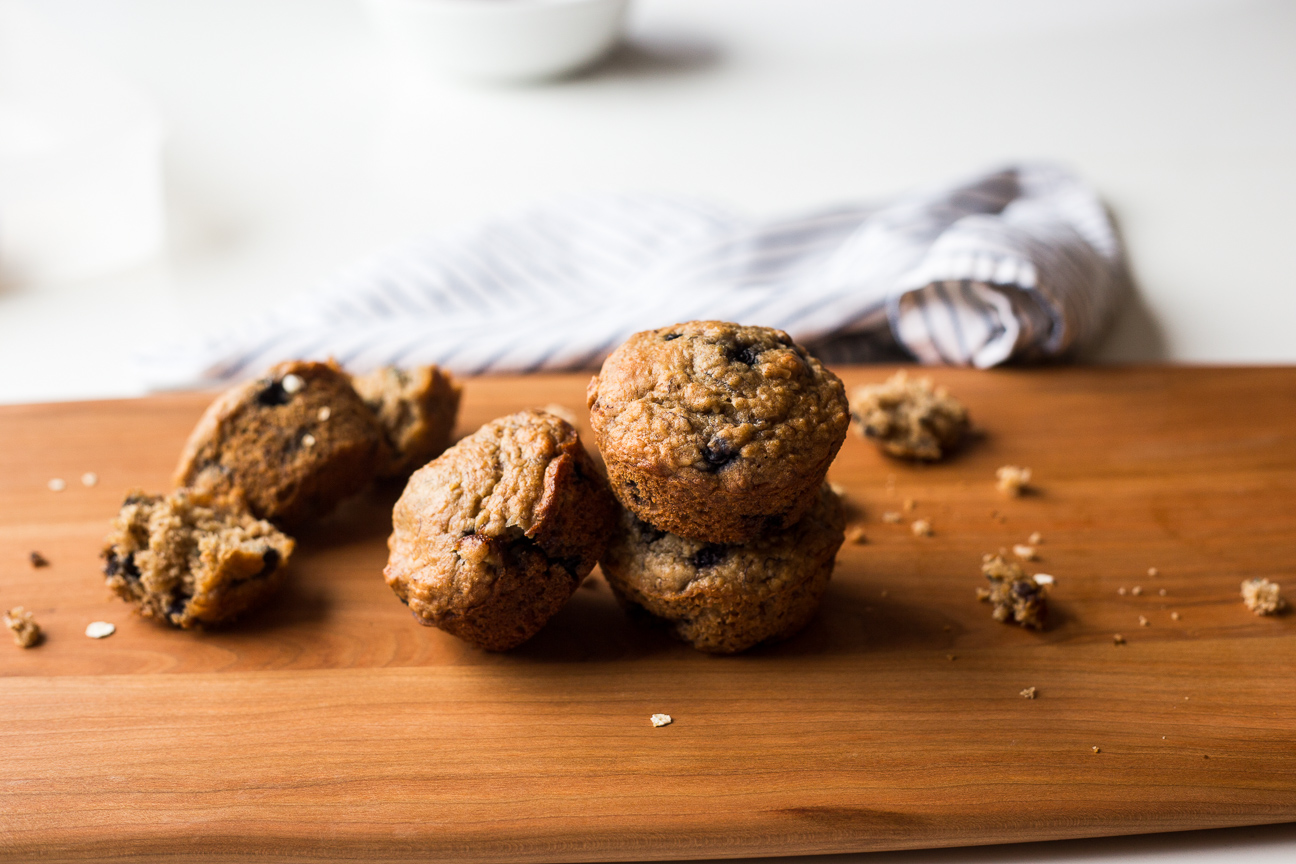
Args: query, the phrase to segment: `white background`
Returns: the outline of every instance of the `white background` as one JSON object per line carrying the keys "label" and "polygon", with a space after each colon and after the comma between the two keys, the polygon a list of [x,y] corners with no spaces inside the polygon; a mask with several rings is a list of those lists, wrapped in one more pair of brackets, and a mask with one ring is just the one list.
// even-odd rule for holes
{"label": "white background", "polygon": [[633,12],[630,41],[603,67],[560,85],[502,90],[398,81],[388,73],[357,0],[31,0],[54,22],[151,96],[167,124],[168,248],[163,260],[77,285],[0,286],[0,402],[137,394],[143,390],[130,353],[141,341],[216,327],[318,283],[359,257],[417,232],[571,189],[644,189],[698,194],[761,215],[879,196],[1019,158],[1060,159],[1090,179],[1113,206],[1126,236],[1141,296],[1091,357],[1103,361],[1294,362],[1296,316],[1296,4],[1206,0],[1094,0],[1067,3],[994,0],[641,0]]}
{"label": "white background", "polygon": [[[1090,360],[1291,364],[1296,356],[1296,5],[1205,0],[1092,0],[1070,3],[985,0],[639,0],[626,42],[606,64],[573,80],[545,87],[493,89],[395,79],[368,31],[358,0],[33,0],[34,6],[151,97],[167,125],[168,244],[164,257],[128,271],[70,285],[0,285],[0,402],[132,395],[143,391],[130,352],[148,340],[217,327],[322,281],[353,260],[404,237],[563,191],[594,189],[670,191],[708,197],[761,216],[891,193],[1020,158],[1060,159],[1090,179],[1113,206],[1128,244],[1140,294]],[[825,859],[875,864],[1064,861],[1269,864],[1296,860],[1296,825],[1191,834]]]}

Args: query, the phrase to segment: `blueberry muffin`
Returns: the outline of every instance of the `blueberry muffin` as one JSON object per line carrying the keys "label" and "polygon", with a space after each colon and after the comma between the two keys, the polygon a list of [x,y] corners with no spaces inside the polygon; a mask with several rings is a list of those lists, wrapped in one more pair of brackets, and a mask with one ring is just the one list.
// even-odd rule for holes
{"label": "blueberry muffin", "polygon": [[259,520],[244,511],[217,506],[209,497],[182,488],[166,496],[131,492],[111,528],[103,553],[107,585],[121,598],[136,605],[143,615],[185,629],[223,622],[261,602],[278,587],[296,543],[265,520]]}
{"label": "blueberry muffin", "polygon": [[383,478],[403,478],[443,452],[449,444],[461,397],[461,387],[451,376],[433,365],[406,370],[393,366],[386,366],[364,375],[352,376],[352,383],[356,391],[374,413],[386,436],[391,456],[378,475]]}
{"label": "blueberry muffin", "polygon": [[582,446],[575,428],[558,417],[540,411],[525,411],[490,422],[414,473],[394,509],[389,561],[384,573],[387,583],[421,623],[435,626],[479,647],[501,651],[517,646],[535,634],[569,598],[603,552],[616,520],[616,504],[592,460]]}
{"label": "blueberry muffin", "polygon": [[826,484],[819,488],[812,509],[797,524],[744,545],[722,545],[687,539],[656,529],[625,509],[618,532],[600,563],[605,577],[620,601],[666,621],[674,633],[697,649],[712,653],[737,653],[758,644],[786,638],[800,630],[814,614],[827,587],[838,550],[844,539],[845,519],[840,501]]}
{"label": "blueberry muffin", "polygon": [[967,410],[942,387],[935,387],[930,379],[910,379],[905,371],[900,371],[883,383],[856,388],[850,395],[850,411],[861,435],[874,441],[883,452],[899,458],[926,461],[938,461],[957,445],[969,428]]}
{"label": "blueberry muffin", "polygon": [[388,447],[376,417],[352,387],[349,377],[333,363],[293,361],[274,366],[263,378],[235,387],[220,396],[208,409],[189,438],[176,473],[176,486],[190,487],[234,507],[244,505],[254,515],[289,527],[326,514],[340,501],[367,486],[388,460]]}
{"label": "blueberry muffin", "polygon": [[625,507],[647,523],[683,537],[710,543],[741,544],[794,525],[815,501],[828,468],[842,443],[850,423],[843,383],[782,331],[715,321],[698,321],[637,333],[615,350],[589,384],[587,395],[596,442],[604,458],[613,492]]}

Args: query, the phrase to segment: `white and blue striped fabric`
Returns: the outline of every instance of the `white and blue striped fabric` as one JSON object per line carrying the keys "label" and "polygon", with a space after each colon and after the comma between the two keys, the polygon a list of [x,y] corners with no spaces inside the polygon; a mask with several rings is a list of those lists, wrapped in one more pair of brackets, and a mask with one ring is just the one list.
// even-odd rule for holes
{"label": "white and blue striped fabric", "polygon": [[1123,253],[1108,213],[1091,187],[1058,166],[1018,165],[880,205],[844,206],[781,220],[756,222],[696,201],[650,195],[592,195],[568,197],[466,227],[423,236],[364,262],[325,287],[295,298],[276,312],[206,339],[163,346],[137,359],[155,386],[186,386],[247,377],[284,358],[333,358],[355,372],[386,364],[437,364],[461,374],[591,368],[633,332],[693,319],[720,319],[782,328],[830,363],[913,357],[923,363],[980,366],[1061,357],[1099,336],[1124,287]]}

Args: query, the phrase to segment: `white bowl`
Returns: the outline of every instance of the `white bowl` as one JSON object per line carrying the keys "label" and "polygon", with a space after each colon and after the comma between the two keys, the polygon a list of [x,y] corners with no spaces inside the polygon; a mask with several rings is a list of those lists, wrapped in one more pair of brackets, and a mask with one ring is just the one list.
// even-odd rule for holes
{"label": "white bowl", "polygon": [[466,79],[496,82],[528,82],[558,77],[592,63],[608,51],[618,38],[629,0],[365,0],[371,19],[394,61],[413,71],[428,71]]}

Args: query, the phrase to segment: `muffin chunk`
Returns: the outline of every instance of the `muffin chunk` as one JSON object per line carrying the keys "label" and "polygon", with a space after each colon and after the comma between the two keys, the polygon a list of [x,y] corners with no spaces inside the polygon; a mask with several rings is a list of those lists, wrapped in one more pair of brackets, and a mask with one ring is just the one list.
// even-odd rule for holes
{"label": "muffin chunk", "polygon": [[176,473],[176,485],[196,489],[231,507],[245,506],[254,516],[290,526],[327,514],[339,501],[362,490],[389,459],[384,434],[372,412],[354,390],[348,376],[332,363],[292,361],[273,366],[264,377],[228,390],[210,406],[190,436]]}
{"label": "muffin chunk", "polygon": [[461,387],[451,376],[433,365],[406,370],[393,366],[386,366],[364,375],[352,376],[352,383],[356,391],[374,413],[386,436],[390,457],[378,474],[384,478],[403,478],[443,452],[449,444],[461,396]]}
{"label": "muffin chunk", "polygon": [[712,653],[737,653],[758,644],[787,638],[800,630],[814,616],[833,570],[836,554],[844,539],[845,519],[839,497],[825,484],[819,488],[814,505],[801,522],[744,545],[722,545],[687,539],[655,528],[624,509],[617,534],[600,563],[605,577],[620,601],[666,621],[674,634],[697,649]]}
{"label": "muffin chunk", "polygon": [[841,446],[850,422],[843,383],[782,331],[715,321],[697,321],[638,333],[614,351],[588,386],[587,399],[596,440],[606,463],[613,492],[625,507],[647,523],[680,536],[709,543],[740,544],[792,526],[814,502],[829,466]]}
{"label": "muffin chunk", "polygon": [[990,588],[977,588],[977,598],[992,605],[992,618],[1003,623],[1015,623],[1025,628],[1040,630],[1045,628],[1047,616],[1047,586],[1032,576],[1027,576],[1018,564],[1008,561],[999,555],[987,556],[982,565],[982,571],[990,583]]}
{"label": "muffin chunk", "polygon": [[850,395],[850,411],[861,435],[874,441],[883,452],[899,458],[927,461],[939,460],[957,445],[970,426],[967,410],[942,387],[935,387],[929,378],[910,379],[905,371],[899,371],[885,382],[856,388]]}
{"label": "muffin chunk", "polygon": [[535,634],[567,600],[603,552],[616,520],[616,505],[596,467],[582,446],[575,428],[558,417],[540,411],[525,411],[490,422],[413,474],[394,509],[389,561],[384,573],[387,583],[421,623],[435,626],[479,647],[501,651],[517,646]]}
{"label": "muffin chunk", "polygon": [[256,519],[247,512],[216,506],[209,497],[182,489],[165,496],[130,492],[106,539],[103,554],[107,585],[121,598],[136,605],[142,615],[185,629],[223,622],[261,602],[278,587],[296,542],[266,521]]}

